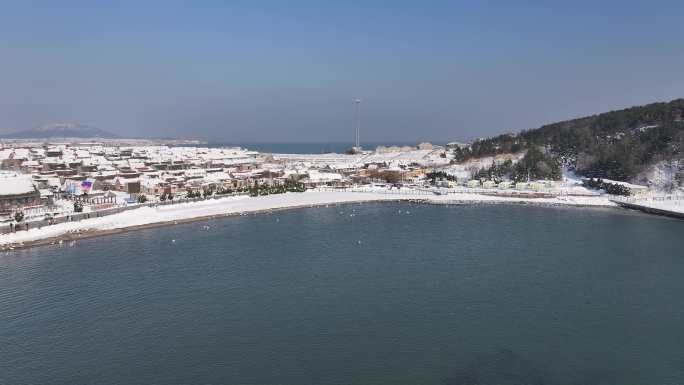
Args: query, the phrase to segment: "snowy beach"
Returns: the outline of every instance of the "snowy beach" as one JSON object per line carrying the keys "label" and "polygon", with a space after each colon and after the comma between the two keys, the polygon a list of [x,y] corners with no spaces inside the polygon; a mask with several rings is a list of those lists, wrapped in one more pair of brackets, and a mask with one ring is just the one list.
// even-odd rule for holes
{"label": "snowy beach", "polygon": [[629,209],[638,210],[648,213],[653,214],[678,218],[684,218],[684,195],[678,194],[671,194],[669,195],[656,195],[639,198],[624,198],[616,197],[611,200],[619,205]]}
{"label": "snowy beach", "polygon": [[513,204],[520,203],[548,205],[586,206],[611,207],[616,205],[606,198],[596,197],[563,196],[548,198],[503,197],[465,193],[436,195],[407,189],[390,193],[378,191],[374,192],[330,191],[309,191],[302,193],[291,193],[254,197],[242,196],[221,198],[197,202],[182,203],[155,207],[142,207],[103,217],[87,219],[75,222],[68,222],[0,235],[0,244],[6,248],[23,247],[75,239],[82,237],[126,231],[143,227],[179,223],[216,217],[266,212],[273,210],[318,206],[336,204],[388,201],[421,201],[426,203],[443,204],[506,203]]}

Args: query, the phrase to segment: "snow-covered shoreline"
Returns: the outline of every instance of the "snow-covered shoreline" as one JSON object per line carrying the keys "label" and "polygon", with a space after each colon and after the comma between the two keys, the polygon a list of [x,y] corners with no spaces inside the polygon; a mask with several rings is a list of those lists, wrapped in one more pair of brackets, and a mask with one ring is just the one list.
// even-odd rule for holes
{"label": "snow-covered shoreline", "polygon": [[669,195],[653,196],[641,198],[623,198],[617,197],[612,199],[614,202],[626,208],[638,210],[652,214],[680,218],[684,218],[684,196],[677,194],[673,194]]}
{"label": "snow-covered shoreline", "polygon": [[380,192],[322,191],[308,191],[304,193],[291,193],[254,197],[240,196],[154,207],[142,207],[112,215],[73,222],[61,223],[9,234],[0,235],[0,246],[9,247],[26,247],[38,244],[45,244],[46,240],[58,242],[62,238],[71,239],[83,234],[90,236],[155,225],[178,223],[215,217],[256,213],[283,209],[321,206],[336,204],[371,202],[416,200],[439,204],[500,203],[525,203],[547,205],[611,207],[616,205],[606,198],[598,197],[573,197],[567,196],[551,198],[500,197],[475,194],[421,195],[409,192],[384,193]]}

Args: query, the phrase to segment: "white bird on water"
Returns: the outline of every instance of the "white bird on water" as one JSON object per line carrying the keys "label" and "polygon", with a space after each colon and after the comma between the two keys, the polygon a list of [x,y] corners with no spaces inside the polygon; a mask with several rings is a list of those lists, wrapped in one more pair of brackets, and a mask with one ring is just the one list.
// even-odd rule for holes
{"label": "white bird on water", "polygon": [[174,243],[177,241],[174,239],[173,238],[171,242]]}

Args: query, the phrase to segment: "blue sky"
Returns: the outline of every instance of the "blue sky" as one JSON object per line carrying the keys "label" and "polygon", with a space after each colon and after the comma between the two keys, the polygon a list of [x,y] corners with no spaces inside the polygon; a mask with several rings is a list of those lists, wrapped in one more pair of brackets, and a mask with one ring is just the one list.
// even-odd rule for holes
{"label": "blue sky", "polygon": [[560,1],[556,2],[526,1],[132,1],[3,1],[0,20],[0,132],[9,132],[51,122],[74,121],[129,135],[180,136],[235,142],[274,141],[351,141],[353,137],[353,97],[364,99],[362,141],[462,140],[538,126],[542,124],[628,106],[684,97],[684,22],[684,1]]}

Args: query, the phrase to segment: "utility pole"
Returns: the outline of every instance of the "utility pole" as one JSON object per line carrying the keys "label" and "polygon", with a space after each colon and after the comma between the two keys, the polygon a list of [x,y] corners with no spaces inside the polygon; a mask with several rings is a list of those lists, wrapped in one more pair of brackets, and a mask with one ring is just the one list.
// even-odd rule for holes
{"label": "utility pole", "polygon": [[361,105],[362,101],[359,97],[354,100],[355,106],[355,148],[356,152],[361,150],[360,145],[360,137],[361,115]]}

